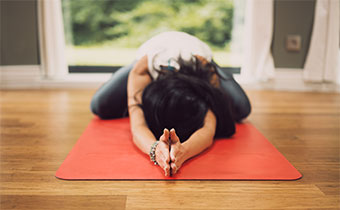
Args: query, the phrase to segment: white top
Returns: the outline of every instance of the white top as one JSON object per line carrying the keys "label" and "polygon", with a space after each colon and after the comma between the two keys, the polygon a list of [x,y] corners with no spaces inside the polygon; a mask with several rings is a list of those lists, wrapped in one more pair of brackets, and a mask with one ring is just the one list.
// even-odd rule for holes
{"label": "white top", "polygon": [[184,61],[189,63],[194,61],[195,58],[194,55],[198,55],[203,57],[210,63],[212,59],[212,52],[208,45],[203,42],[197,38],[184,32],[171,31],[169,32],[164,32],[157,35],[147,41],[138,49],[136,58],[137,60],[141,58],[145,55],[147,55],[148,61],[148,68],[151,75],[154,80],[158,77],[158,72],[155,70],[161,70],[161,66],[168,67],[171,69],[179,70],[180,67],[177,60],[181,57]]}

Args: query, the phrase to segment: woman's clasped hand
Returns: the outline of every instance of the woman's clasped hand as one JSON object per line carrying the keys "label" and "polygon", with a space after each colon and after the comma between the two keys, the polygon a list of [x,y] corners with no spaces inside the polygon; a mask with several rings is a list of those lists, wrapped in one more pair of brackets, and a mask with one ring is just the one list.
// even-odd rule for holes
{"label": "woman's clasped hand", "polygon": [[185,160],[186,160],[185,155],[186,155],[185,148],[181,143],[179,138],[176,133],[175,129],[174,128],[169,131],[168,129],[164,129],[162,135],[159,139],[159,143],[156,148],[155,155],[156,153],[156,160],[159,166],[164,170],[165,176],[170,176],[177,173],[180,168]]}

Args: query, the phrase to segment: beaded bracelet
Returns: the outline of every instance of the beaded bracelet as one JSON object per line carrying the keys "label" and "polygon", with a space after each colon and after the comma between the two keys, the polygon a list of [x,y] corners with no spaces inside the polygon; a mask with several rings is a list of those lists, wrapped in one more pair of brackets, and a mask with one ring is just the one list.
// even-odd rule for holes
{"label": "beaded bracelet", "polygon": [[155,164],[153,165],[158,165],[157,161],[156,160],[156,153],[155,155],[156,148],[159,142],[160,141],[156,141],[156,143],[155,141],[151,147],[150,152],[149,154],[150,158],[150,160]]}

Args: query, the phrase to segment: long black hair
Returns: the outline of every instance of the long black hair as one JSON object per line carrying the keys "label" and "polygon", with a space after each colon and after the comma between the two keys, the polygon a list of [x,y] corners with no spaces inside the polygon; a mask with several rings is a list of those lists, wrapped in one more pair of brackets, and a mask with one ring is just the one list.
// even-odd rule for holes
{"label": "long black hair", "polygon": [[215,138],[224,137],[229,137],[235,133],[235,124],[231,110],[230,100],[226,94],[218,88],[210,84],[211,79],[213,74],[217,72],[215,67],[212,63],[203,64],[197,59],[193,60],[194,65],[187,63],[180,59],[179,61],[180,67],[179,71],[167,70],[161,70],[157,79],[150,83],[144,90],[142,94],[142,102],[140,105],[144,113],[145,119],[148,126],[157,139],[162,135],[164,128],[175,128],[177,134],[182,142],[186,141],[193,133],[204,125],[204,120],[207,112],[210,108],[215,115],[217,120],[217,124],[215,134]]}

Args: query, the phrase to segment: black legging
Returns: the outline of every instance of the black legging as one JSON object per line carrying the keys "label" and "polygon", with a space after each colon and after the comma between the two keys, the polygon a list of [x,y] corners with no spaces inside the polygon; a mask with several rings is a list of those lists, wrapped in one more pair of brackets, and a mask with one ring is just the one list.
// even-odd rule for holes
{"label": "black legging", "polygon": [[[129,73],[133,67],[136,62],[134,62],[131,64],[123,67],[113,74],[109,81],[102,85],[92,98],[91,105],[91,111],[102,119],[109,119],[120,118],[128,116],[127,103],[127,82]],[[251,110],[251,106],[248,98],[244,91],[234,79],[231,73],[223,71],[216,65],[218,73],[224,78],[220,78],[220,86],[223,91],[227,93],[232,101],[232,106],[235,119],[238,122],[247,117]]]}

